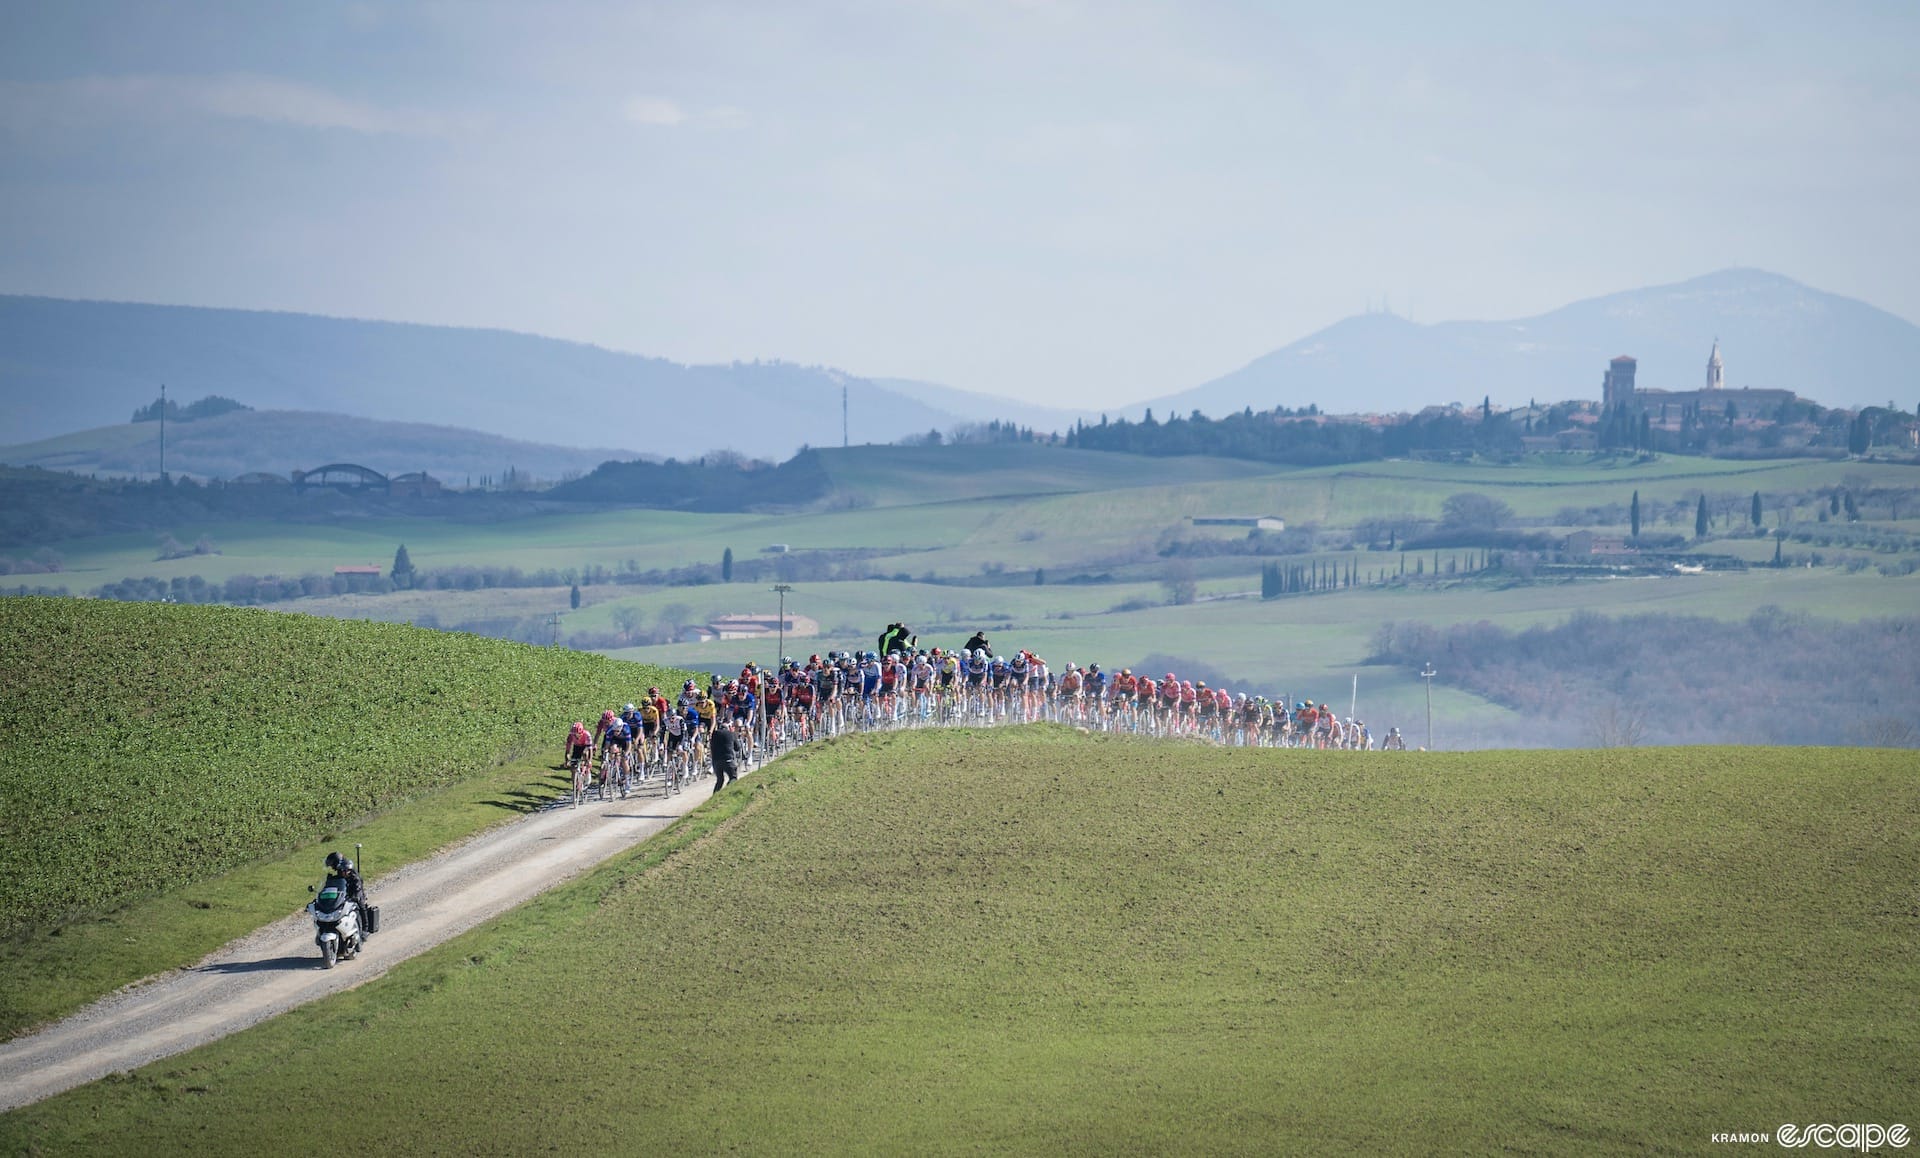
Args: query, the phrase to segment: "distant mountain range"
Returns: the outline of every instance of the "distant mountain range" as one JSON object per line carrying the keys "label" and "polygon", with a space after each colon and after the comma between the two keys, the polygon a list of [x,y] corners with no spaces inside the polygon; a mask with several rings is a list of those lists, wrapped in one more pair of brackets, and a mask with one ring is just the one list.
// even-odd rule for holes
{"label": "distant mountain range", "polygon": [[[387,421],[307,411],[237,411],[189,422],[168,421],[166,432],[166,464],[170,474],[229,479],[256,471],[288,477],[291,473],[345,460],[392,475],[421,470],[459,486],[485,476],[503,480],[509,470],[546,481],[589,472],[607,460],[633,458],[631,450],[538,444],[455,427]],[[0,447],[0,463],[90,474],[149,477],[159,471],[159,422],[147,422],[100,427],[32,442]]]}
{"label": "distant mountain range", "polygon": [[891,442],[906,434],[954,426],[964,418],[839,371],[776,363],[693,366],[525,334],[251,311],[0,296],[0,441],[25,442],[124,420],[166,385],[181,402],[220,393],[262,410],[322,410],[386,420],[461,427],[561,446],[598,446],[686,459],[720,447],[779,460],[803,445],[840,445],[842,434],[841,391],[848,391],[849,435],[854,442]]}
{"label": "distant mountain range", "polygon": [[[1214,417],[1251,405],[1256,410],[1313,403],[1328,411],[1414,411],[1438,403],[1476,404],[1485,396],[1507,404],[1600,396],[1601,378],[1611,357],[1624,354],[1638,358],[1638,386],[1698,390],[1715,339],[1719,339],[1729,387],[1782,387],[1829,406],[1885,404],[1890,393],[1916,393],[1914,370],[1920,366],[1920,327],[1874,307],[1759,270],[1733,269],[1683,282],[1591,298],[1539,316],[1511,321],[1418,324],[1387,313],[1350,317],[1201,386],[1126,408],[1131,417],[1148,405],[1161,414],[1199,410]],[[1896,399],[1905,407],[1920,401],[1912,396]]]}
{"label": "distant mountain range", "polygon": [[[993,418],[1053,431],[1094,415],[903,379],[868,379],[831,369],[776,362],[694,366],[525,334],[263,312],[0,296],[0,441],[23,443],[122,421],[166,384],[181,402],[219,393],[264,410],[327,411],[384,420],[463,428],[555,447],[594,447],[683,459],[721,448],[781,460],[804,445],[835,446],[841,441],[841,392],[847,391],[851,441],[880,442]],[[1416,411],[1434,403],[1598,398],[1606,362],[1619,353],[1639,358],[1639,385],[1672,389],[1698,388],[1712,343],[1720,339],[1728,386],[1784,387],[1831,406],[1881,403],[1911,387],[1920,358],[1920,327],[1879,309],[1761,271],[1729,270],[1681,283],[1608,295],[1519,321],[1418,324],[1386,313],[1356,316],[1296,341],[1212,382],[1108,412],[1224,413],[1314,403],[1329,411]]]}

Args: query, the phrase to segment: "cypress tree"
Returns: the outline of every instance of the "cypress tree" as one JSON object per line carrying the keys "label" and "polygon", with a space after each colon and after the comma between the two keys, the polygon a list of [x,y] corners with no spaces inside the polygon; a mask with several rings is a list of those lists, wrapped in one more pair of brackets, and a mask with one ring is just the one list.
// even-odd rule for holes
{"label": "cypress tree", "polygon": [[570,591],[570,607],[575,610],[579,609],[581,602],[581,594],[579,586],[576,584],[571,586]]}
{"label": "cypress tree", "polygon": [[401,544],[396,552],[390,573],[390,577],[396,586],[403,585],[411,588],[414,574],[414,568],[404,544]]}
{"label": "cypress tree", "polygon": [[1638,538],[1641,530],[1641,513],[1640,502],[1637,489],[1633,493],[1630,509],[1630,517],[1631,533],[1634,538]]}
{"label": "cypress tree", "polygon": [[722,582],[731,582],[733,569],[733,553],[730,547],[724,549],[721,565]]}
{"label": "cypress tree", "polygon": [[1703,539],[1708,535],[1709,519],[1704,494],[1702,494],[1697,503],[1695,528],[1697,539]]}
{"label": "cypress tree", "polygon": [[1761,497],[1759,492],[1755,491],[1752,496],[1751,503],[1750,519],[1753,526],[1757,528],[1761,526],[1763,521]]}

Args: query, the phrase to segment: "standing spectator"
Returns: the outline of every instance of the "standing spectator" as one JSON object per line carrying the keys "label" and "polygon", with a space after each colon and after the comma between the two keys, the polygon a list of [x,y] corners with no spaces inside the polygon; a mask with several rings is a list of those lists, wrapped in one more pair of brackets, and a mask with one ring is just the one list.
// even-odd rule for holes
{"label": "standing spectator", "polygon": [[715,778],[714,792],[717,793],[731,781],[738,778],[736,763],[738,752],[738,743],[733,724],[730,722],[714,727],[710,745]]}

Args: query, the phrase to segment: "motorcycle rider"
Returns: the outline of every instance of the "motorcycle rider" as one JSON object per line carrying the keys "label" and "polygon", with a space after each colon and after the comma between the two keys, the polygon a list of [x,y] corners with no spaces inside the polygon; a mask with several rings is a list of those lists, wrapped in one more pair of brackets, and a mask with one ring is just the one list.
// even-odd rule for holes
{"label": "motorcycle rider", "polygon": [[336,850],[326,855],[325,864],[330,880],[338,878],[345,887],[348,900],[358,907],[358,915],[363,937],[370,935],[366,918],[367,902],[363,880],[352,860],[343,856]]}

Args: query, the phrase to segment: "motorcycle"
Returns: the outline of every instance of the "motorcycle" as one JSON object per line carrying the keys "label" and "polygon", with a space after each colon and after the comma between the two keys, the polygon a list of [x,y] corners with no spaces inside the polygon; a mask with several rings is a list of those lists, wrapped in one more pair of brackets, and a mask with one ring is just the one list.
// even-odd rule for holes
{"label": "motorcycle", "polygon": [[321,949],[323,968],[332,969],[339,959],[354,959],[364,946],[366,936],[377,923],[377,909],[366,905],[367,912],[363,918],[362,907],[349,899],[347,882],[339,877],[329,877],[324,885],[315,890],[315,899],[306,907],[316,926],[315,944]]}

